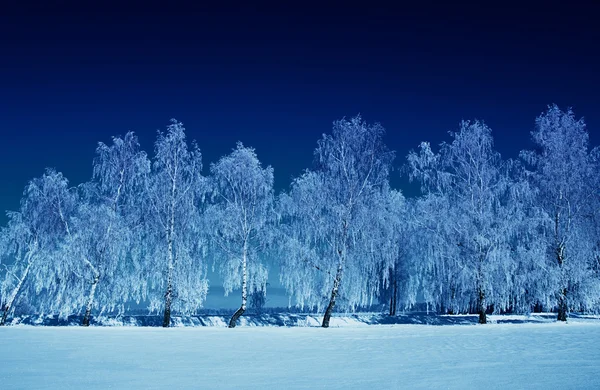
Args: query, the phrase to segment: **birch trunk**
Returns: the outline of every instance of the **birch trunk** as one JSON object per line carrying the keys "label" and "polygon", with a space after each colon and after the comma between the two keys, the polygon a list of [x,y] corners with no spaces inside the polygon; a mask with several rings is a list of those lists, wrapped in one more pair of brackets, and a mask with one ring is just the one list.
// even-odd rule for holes
{"label": "birch trunk", "polygon": [[558,245],[556,252],[557,254],[557,259],[560,269],[561,273],[561,277],[562,287],[559,292],[558,297],[558,312],[557,321],[567,321],[568,310],[567,293],[567,287],[563,287],[567,285],[567,276],[565,275],[564,262],[564,246]]}
{"label": "birch trunk", "polygon": [[557,320],[560,321],[567,321],[567,314],[568,310],[567,301],[567,289],[565,288],[560,292],[559,296],[558,309],[558,313]]}
{"label": "birch trunk", "polygon": [[478,297],[477,308],[479,316],[478,320],[479,324],[485,324],[487,323],[486,312],[487,308],[486,301],[485,292],[482,287],[478,287]]}
{"label": "birch trunk", "polygon": [[88,301],[86,305],[86,309],[84,317],[82,321],[82,326],[89,326],[90,322],[92,308],[94,302],[95,294],[100,277],[99,273],[96,270],[88,298]]}
{"label": "birch trunk", "polygon": [[230,320],[229,324],[229,328],[234,328],[237,324],[237,320],[242,316],[246,309],[247,301],[247,244],[245,241],[242,254],[242,302],[241,306],[234,314]]}
{"label": "birch trunk", "polygon": [[[559,232],[560,212],[557,212],[555,216],[555,235],[556,247],[555,252],[557,261],[561,274],[561,281],[562,285],[558,293],[558,310],[557,321],[567,321],[568,304],[567,301],[567,284],[568,284],[564,266],[565,258],[565,248],[564,241],[560,237]],[[562,193],[560,198],[562,201]]]}
{"label": "birch trunk", "polygon": [[394,316],[396,315],[397,305],[397,280],[395,276],[394,277],[394,278],[392,290],[392,295],[390,299],[390,309],[389,314],[390,316]]}
{"label": "birch trunk", "polygon": [[165,295],[165,306],[163,322],[163,327],[170,327],[171,312],[171,308],[173,297],[173,279],[174,265],[173,242],[175,231],[175,211],[177,187],[175,178],[177,177],[177,171],[176,167],[172,177],[172,180],[170,214],[169,225],[166,232],[167,240],[168,259],[167,280],[167,287]]}
{"label": "birch trunk", "polygon": [[333,312],[335,306],[340,284],[341,282],[343,271],[343,265],[344,264],[340,263],[337,270],[333,286],[329,303],[324,315],[322,326],[324,328],[328,328],[330,323],[330,319]]}
{"label": "birch trunk", "polygon": [[24,272],[17,285],[11,294],[5,306],[4,311],[0,320],[0,326],[5,325],[8,314],[12,308],[12,304],[13,305],[28,275],[32,265],[31,261],[27,266]]}
{"label": "birch trunk", "polygon": [[173,288],[172,284],[173,270],[173,262],[172,241],[173,240],[169,239],[168,248],[168,266],[167,283],[167,287],[165,295],[165,307],[163,321],[163,327],[170,327],[171,309]]}

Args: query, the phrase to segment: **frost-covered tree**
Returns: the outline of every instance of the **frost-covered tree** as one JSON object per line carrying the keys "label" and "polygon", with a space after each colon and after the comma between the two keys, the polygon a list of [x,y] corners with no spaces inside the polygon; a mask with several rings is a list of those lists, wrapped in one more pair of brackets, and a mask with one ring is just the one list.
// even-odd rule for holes
{"label": "frost-covered tree", "polygon": [[594,181],[593,176],[597,171],[592,154],[589,149],[588,136],[583,119],[576,119],[572,110],[562,111],[555,104],[536,119],[536,128],[532,133],[532,139],[535,145],[535,150],[521,152],[521,156],[533,168],[529,178],[539,191],[538,203],[549,217],[544,233],[538,238],[545,241],[547,250],[547,267],[552,270],[551,276],[554,287],[553,293],[558,311],[558,320],[566,321],[569,308],[577,306],[591,307],[598,303],[598,290],[591,287],[598,282],[593,278],[593,240],[589,235],[591,227],[591,217],[595,210],[590,209],[598,190],[593,185]]}
{"label": "frost-covered tree", "polygon": [[273,209],[274,198],[273,185],[273,170],[270,166],[263,168],[254,150],[238,143],[233,152],[211,165],[211,184],[215,202],[207,211],[207,219],[219,264],[226,295],[234,289],[241,287],[241,306],[230,319],[229,327],[233,328],[246,309],[249,294],[259,292],[264,293],[267,276],[267,270],[260,258],[272,237],[272,229],[275,216]]}
{"label": "frost-covered tree", "polygon": [[82,208],[80,218],[88,225],[81,228],[83,249],[87,251],[88,267],[91,272],[91,286],[86,304],[83,325],[88,325],[95,300],[96,288],[102,277],[106,279],[105,288],[100,290],[99,305],[102,309],[113,307],[118,303],[123,303],[131,297],[130,280],[127,276],[135,270],[128,261],[131,257],[135,258],[142,244],[137,240],[140,236],[142,217],[141,213],[143,192],[145,188],[145,179],[150,169],[150,163],[145,152],[141,151],[138,139],[133,132],[129,132],[123,137],[113,137],[111,145],[100,142],[96,150],[93,172],[93,183],[83,188],[87,201]]}
{"label": "frost-covered tree", "polygon": [[143,181],[149,169],[149,163],[144,152],[140,152],[137,138],[131,132],[123,138],[115,137],[112,145],[99,144],[95,161],[93,181],[79,186],[77,204],[70,219],[66,223],[67,238],[64,243],[54,255],[56,278],[61,281],[59,288],[62,306],[54,308],[64,315],[83,312],[82,326],[89,326],[92,310],[95,306],[103,312],[124,304],[131,296],[131,276],[133,269],[130,263],[130,255],[136,248],[132,244],[140,228],[139,208],[143,187]]}
{"label": "frost-covered tree", "polygon": [[515,160],[508,161],[510,182],[507,197],[504,206],[507,212],[505,223],[509,229],[508,233],[512,262],[503,270],[507,273],[505,278],[507,282],[496,286],[497,296],[502,299],[501,309],[506,311],[529,314],[533,309],[539,311],[543,307],[550,307],[548,295],[551,277],[545,261],[545,246],[539,238],[543,235],[544,225],[547,221],[547,214],[537,204],[538,191],[527,179],[527,175],[519,161]]}
{"label": "frost-covered tree", "polygon": [[[114,211],[105,205],[94,203],[82,196],[78,201],[73,217],[68,224],[67,238],[62,246],[54,255],[56,271],[60,270],[65,272],[55,274],[60,281],[60,293],[62,305],[55,308],[63,315],[68,315],[84,311],[82,322],[83,327],[89,325],[92,307],[98,304],[98,288],[99,284],[106,285],[100,300],[103,309],[114,307],[121,298],[117,296],[107,296],[107,290],[118,282],[117,268],[118,260],[125,256],[125,249],[123,241],[128,235],[123,222]],[[82,190],[84,197],[89,195],[84,193],[91,190],[86,188]]]}
{"label": "frost-covered tree", "polygon": [[[593,194],[591,204],[591,211],[588,217],[591,227],[588,232],[592,246],[592,256],[591,267],[592,277],[595,282],[594,288],[597,292],[596,296],[600,299],[600,147],[595,147],[591,154],[595,173],[592,174],[591,183]],[[600,310],[600,301],[594,306],[596,311]],[[585,309],[590,309],[590,307]]]}
{"label": "frost-covered tree", "polygon": [[24,221],[23,216],[21,212],[8,212],[9,221],[7,226],[2,228],[0,232],[0,261],[5,261],[2,263],[5,273],[5,277],[2,284],[0,299],[2,314],[0,321],[0,325],[4,325],[9,314],[14,309],[14,305],[22,291],[28,287],[31,271],[39,254],[39,241],[34,227],[28,226],[30,221]]}
{"label": "frost-covered tree", "polygon": [[344,119],[334,122],[332,134],[323,135],[315,151],[315,167],[293,181],[290,192],[279,197],[284,237],[281,243],[281,282],[295,296],[297,305],[315,307],[319,310],[326,304],[322,327],[328,327],[336,303],[340,306],[351,309],[371,303],[379,290],[380,256],[373,254],[372,246],[378,233],[376,228],[378,212],[372,207],[383,202],[372,202],[387,189],[389,172],[394,155],[383,143],[384,128],[378,124],[369,125],[358,116],[348,120]]}
{"label": "frost-covered tree", "polygon": [[54,276],[61,274],[66,278],[70,277],[71,271],[56,261],[56,252],[65,242],[69,229],[69,223],[76,207],[77,198],[73,189],[68,187],[68,182],[61,173],[48,169],[44,175],[29,182],[24,192],[19,212],[9,213],[9,225],[2,230],[2,257],[11,259],[12,264],[8,267],[2,290],[3,312],[1,323],[5,322],[8,315],[14,308],[14,304],[21,294],[25,295],[29,303],[35,306],[40,312],[52,311],[62,303],[62,296],[60,295],[62,280]]}
{"label": "frost-covered tree", "polygon": [[163,303],[164,311],[163,327],[170,326],[171,312],[175,309],[185,314],[200,308],[207,294],[206,268],[204,260],[206,244],[201,227],[201,215],[206,181],[201,175],[202,164],[200,151],[194,142],[189,149],[183,125],[173,119],[165,133],[159,132],[155,147],[155,154],[151,173],[147,181],[146,199],[148,204],[147,229],[145,236],[147,255],[145,278],[149,292],[151,310],[157,310]]}
{"label": "frost-covered tree", "polygon": [[455,313],[459,312],[469,305],[469,296],[466,303],[463,300],[463,294],[460,286],[467,278],[464,267],[460,266],[460,258],[457,245],[450,245],[452,232],[447,220],[452,217],[449,199],[443,196],[429,193],[415,200],[415,207],[414,222],[416,226],[413,238],[417,243],[410,248],[413,257],[421,260],[416,263],[416,275],[426,303],[435,307],[441,313]]}
{"label": "frost-covered tree", "polygon": [[419,245],[415,229],[414,218],[414,201],[405,199],[400,191],[390,190],[384,198],[385,202],[383,206],[378,208],[378,220],[379,226],[376,231],[380,233],[375,241],[373,249],[381,256],[381,263],[383,267],[383,282],[382,287],[384,295],[389,301],[389,315],[395,316],[398,308],[407,309],[416,303],[418,283],[417,263],[419,259],[415,257],[414,245]]}
{"label": "frost-covered tree", "polygon": [[418,280],[415,273],[415,260],[412,255],[413,253],[412,246],[416,244],[412,212],[413,202],[404,198],[401,192],[393,189],[388,189],[372,199],[372,209],[375,217],[370,242],[370,255],[381,268],[379,272],[381,280],[379,296],[380,302],[389,305],[389,316],[395,316],[398,308],[405,309],[416,303]]}
{"label": "frost-covered tree", "polygon": [[[463,310],[467,305],[472,307],[474,302],[480,323],[486,323],[486,312],[489,305],[502,306],[504,300],[498,294],[508,282],[509,271],[513,259],[510,252],[511,225],[509,221],[509,211],[507,207],[509,182],[503,162],[493,147],[492,131],[480,121],[462,121],[459,132],[453,134],[453,143],[442,143],[439,153],[435,154],[427,143],[422,143],[419,153],[411,152],[408,156],[411,177],[421,181],[426,196],[422,203],[422,209],[427,210],[422,221],[423,227],[429,230],[429,254],[425,258],[436,263],[425,265],[431,276],[438,279],[424,288],[443,289],[449,304]],[[456,302],[457,295],[468,299]],[[429,291],[425,294],[431,298],[436,293]]]}

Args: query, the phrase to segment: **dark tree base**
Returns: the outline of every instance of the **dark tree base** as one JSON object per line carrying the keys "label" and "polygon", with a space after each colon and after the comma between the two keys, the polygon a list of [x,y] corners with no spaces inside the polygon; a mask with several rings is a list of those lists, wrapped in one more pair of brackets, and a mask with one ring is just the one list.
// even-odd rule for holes
{"label": "dark tree base", "polygon": [[478,323],[481,324],[485,324],[487,323],[487,319],[486,314],[485,312],[480,312],[479,315]]}
{"label": "dark tree base", "polygon": [[324,328],[328,328],[330,323],[330,321],[334,306],[335,306],[335,300],[331,300],[327,308],[323,318],[322,327]]}
{"label": "dark tree base", "polygon": [[567,320],[567,312],[565,308],[560,308],[558,312],[557,321],[561,321],[566,322]]}
{"label": "dark tree base", "polygon": [[163,327],[167,328],[168,327],[170,326],[170,315],[171,313],[170,308],[169,308],[165,309],[165,310],[163,322]]}
{"label": "dark tree base", "polygon": [[235,328],[237,324],[237,320],[242,316],[245,311],[245,309],[244,307],[240,307],[234,314],[230,320],[228,327],[231,328]]}

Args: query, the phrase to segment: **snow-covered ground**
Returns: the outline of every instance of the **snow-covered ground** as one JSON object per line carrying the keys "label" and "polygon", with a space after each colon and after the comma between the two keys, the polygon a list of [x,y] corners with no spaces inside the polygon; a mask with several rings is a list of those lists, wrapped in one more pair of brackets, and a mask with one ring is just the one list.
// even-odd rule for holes
{"label": "snow-covered ground", "polygon": [[567,323],[541,323],[433,326],[427,325],[405,325],[345,326],[323,329],[315,327],[241,327],[230,329],[215,327],[177,328],[101,327],[44,327],[16,326],[0,328],[0,389],[87,388],[157,388],[259,388],[365,388],[369,389],[398,388],[600,388],[600,323],[596,320],[578,320]]}

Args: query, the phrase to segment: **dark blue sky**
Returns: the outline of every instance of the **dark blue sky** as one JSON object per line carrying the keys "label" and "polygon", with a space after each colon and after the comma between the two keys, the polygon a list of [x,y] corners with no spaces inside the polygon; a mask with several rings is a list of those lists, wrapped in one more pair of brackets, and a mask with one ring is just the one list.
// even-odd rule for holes
{"label": "dark blue sky", "polygon": [[[326,6],[302,2],[274,5],[225,5],[219,8],[202,5],[157,5],[149,1],[111,7],[102,2],[85,6],[58,1],[51,5],[34,4],[2,5],[0,19],[0,209],[16,209],[25,183],[48,167],[55,167],[76,184],[89,178],[96,143],[133,129],[150,154],[156,131],[174,117],[185,123],[189,137],[197,140],[204,155],[205,166],[233,148],[237,139],[256,148],[262,161],[275,167],[277,189],[286,188],[291,178],[311,165],[313,150],[321,133],[330,131],[332,120],[361,113],[368,122],[379,121],[387,130],[387,145],[398,152],[397,165],[403,163],[406,153],[424,139],[436,144],[448,139],[446,131],[455,130],[461,119],[477,118],[485,120],[494,130],[497,148],[507,157],[514,157],[520,149],[527,148],[535,117],[550,103],[573,107],[578,116],[585,116],[593,144],[599,143],[600,112],[600,33],[598,8],[585,3],[522,5],[486,8],[480,5],[439,5],[430,1],[421,7],[370,5],[351,7],[341,2]],[[404,186],[404,180],[394,179],[395,185]]]}

